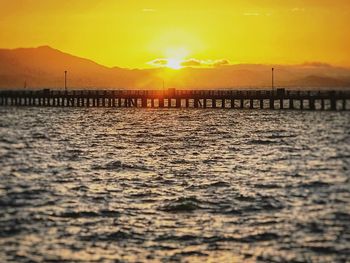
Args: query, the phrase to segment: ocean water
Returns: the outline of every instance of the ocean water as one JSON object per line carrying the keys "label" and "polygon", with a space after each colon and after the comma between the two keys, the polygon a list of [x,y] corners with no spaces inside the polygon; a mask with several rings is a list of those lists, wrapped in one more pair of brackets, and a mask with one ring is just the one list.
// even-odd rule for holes
{"label": "ocean water", "polygon": [[350,262],[350,112],[272,111],[253,110],[137,109],[19,108],[0,107],[0,262],[306,262]]}

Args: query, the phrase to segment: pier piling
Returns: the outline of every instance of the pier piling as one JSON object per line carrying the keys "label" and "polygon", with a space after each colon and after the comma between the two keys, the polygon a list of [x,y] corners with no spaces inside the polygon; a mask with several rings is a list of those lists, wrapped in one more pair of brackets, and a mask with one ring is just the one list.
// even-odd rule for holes
{"label": "pier piling", "polygon": [[[165,91],[139,90],[107,90],[103,91],[83,90],[73,90],[69,91],[53,90],[43,89],[45,90],[4,90],[0,91],[0,106],[8,106],[27,107],[31,106],[48,107],[115,107],[168,108],[179,108],[183,107],[190,108],[220,108],[236,108],[235,102],[238,101],[238,108],[244,109],[247,101],[250,109],[258,108],[264,109],[265,100],[269,102],[269,109],[275,109],[275,102],[279,100],[279,109],[291,109],[324,110],[329,109],[333,111],[338,110],[337,103],[339,106],[339,110],[347,110],[348,100],[350,100],[350,91],[297,91],[289,90],[286,92],[278,88],[276,92],[265,90],[234,91],[230,90],[178,90]],[[299,102],[299,106],[295,107],[294,101]],[[285,105],[285,99],[289,102]]]}

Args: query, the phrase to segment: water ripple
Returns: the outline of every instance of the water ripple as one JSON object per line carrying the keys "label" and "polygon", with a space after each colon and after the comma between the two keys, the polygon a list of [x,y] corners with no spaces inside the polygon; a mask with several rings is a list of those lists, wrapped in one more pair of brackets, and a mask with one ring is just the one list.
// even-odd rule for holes
{"label": "water ripple", "polygon": [[350,255],[350,172],[350,120],[348,112],[190,110],[94,109],[30,108],[0,107],[0,262],[200,262],[347,262]]}

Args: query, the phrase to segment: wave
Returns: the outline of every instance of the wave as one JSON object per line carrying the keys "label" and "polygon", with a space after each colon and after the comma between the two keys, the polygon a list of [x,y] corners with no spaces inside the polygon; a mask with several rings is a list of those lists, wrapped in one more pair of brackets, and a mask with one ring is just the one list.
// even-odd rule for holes
{"label": "wave", "polygon": [[277,134],[273,134],[271,135],[266,137],[266,138],[271,139],[277,139],[290,138],[294,138],[299,136],[297,135],[292,135],[294,134],[287,135]]}
{"label": "wave", "polygon": [[150,171],[150,169],[145,166],[142,165],[126,164],[118,160],[116,161],[111,161],[109,162],[104,165],[92,165],[92,169],[95,170],[135,170],[146,171]]}
{"label": "wave", "polygon": [[195,197],[180,197],[180,198],[170,201],[159,209],[166,212],[175,212],[173,213],[180,212],[192,212],[198,209],[201,209],[202,207],[200,205],[201,202]]}
{"label": "wave", "polygon": [[73,219],[82,218],[93,218],[108,217],[115,218],[120,216],[120,212],[119,211],[111,210],[102,210],[98,211],[69,211],[61,213],[55,216],[66,218],[75,218]]}
{"label": "wave", "polygon": [[277,234],[272,232],[263,232],[265,233],[261,233],[249,235],[239,238],[236,240],[238,241],[246,243],[260,242],[267,241],[271,241],[279,239],[281,237]]}
{"label": "wave", "polygon": [[82,241],[106,241],[119,241],[127,239],[133,237],[133,234],[120,230],[110,233],[103,233],[88,235],[84,235],[79,238]]}
{"label": "wave", "polygon": [[232,186],[227,182],[223,181],[215,181],[217,182],[210,183],[205,185],[205,188],[212,188],[210,187],[215,188],[224,187],[228,187]]}
{"label": "wave", "polygon": [[267,145],[280,143],[280,141],[268,140],[259,139],[255,139],[250,141],[249,140],[249,144],[263,145]]}
{"label": "wave", "polygon": [[258,183],[260,184],[255,184],[254,186],[255,188],[264,189],[275,189],[280,188],[282,187],[276,184],[270,183]]}
{"label": "wave", "polygon": [[316,188],[329,187],[331,184],[324,182],[318,181],[314,181],[312,182],[304,183],[300,185],[300,187],[307,188]]}

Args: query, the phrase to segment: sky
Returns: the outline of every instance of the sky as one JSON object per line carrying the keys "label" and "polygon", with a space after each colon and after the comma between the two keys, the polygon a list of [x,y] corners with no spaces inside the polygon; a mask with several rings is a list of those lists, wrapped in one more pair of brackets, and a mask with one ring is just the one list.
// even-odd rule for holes
{"label": "sky", "polygon": [[79,56],[91,59],[101,64],[112,67],[144,68],[167,65],[176,69],[184,65],[207,66],[232,63],[277,64],[298,64],[306,62],[321,62],[343,66],[350,66],[350,0],[344,0],[229,0],[179,0],[175,1],[161,0],[73,0],[67,1],[49,0],[0,0],[0,48],[35,47],[45,45]]}

